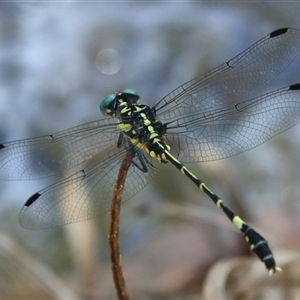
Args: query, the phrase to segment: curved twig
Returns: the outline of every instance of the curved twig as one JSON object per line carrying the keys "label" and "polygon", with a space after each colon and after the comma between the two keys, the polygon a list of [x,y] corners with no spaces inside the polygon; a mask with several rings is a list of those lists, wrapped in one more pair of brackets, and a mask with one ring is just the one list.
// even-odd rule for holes
{"label": "curved twig", "polygon": [[128,300],[129,296],[126,287],[125,280],[123,274],[121,263],[119,245],[119,230],[120,210],[123,193],[126,177],[134,155],[132,152],[128,151],[125,155],[120,168],[115,186],[111,205],[110,214],[110,222],[109,237],[108,235],[109,242],[111,262],[112,272],[115,286],[117,294],[119,300]]}

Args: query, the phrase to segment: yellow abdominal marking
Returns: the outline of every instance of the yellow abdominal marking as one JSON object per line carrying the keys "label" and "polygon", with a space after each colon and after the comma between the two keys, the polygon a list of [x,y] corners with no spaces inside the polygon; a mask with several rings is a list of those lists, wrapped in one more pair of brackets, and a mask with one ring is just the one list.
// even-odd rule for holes
{"label": "yellow abdominal marking", "polygon": [[[203,191],[205,189],[210,192],[210,193],[214,195],[214,193],[203,183],[202,182],[199,188]],[[220,200],[221,204],[222,202],[222,201],[220,198],[219,201],[217,203],[218,207],[220,207],[220,204],[218,204]]]}
{"label": "yellow abdominal marking", "polygon": [[235,216],[232,221],[237,227],[239,229],[241,229],[244,223],[241,218],[240,218],[237,216]]}
{"label": "yellow abdominal marking", "polygon": [[216,204],[219,208],[223,209],[224,205],[222,200],[220,199],[219,199]]}
{"label": "yellow abdominal marking", "polygon": [[[250,245],[251,250],[253,250],[258,247],[258,246],[262,244],[266,244],[266,241],[262,241],[258,242],[258,243],[254,245]],[[272,255],[269,255],[265,257],[264,256],[263,260],[266,260],[272,257]]]}
{"label": "yellow abdominal marking", "polygon": [[[151,123],[152,122],[148,119],[144,119],[144,121],[143,121],[145,126],[149,126]],[[153,127],[152,126],[152,128],[153,128]]]}
{"label": "yellow abdominal marking", "polygon": [[149,132],[154,132],[154,130],[153,126],[150,126],[150,124],[147,128]]}
{"label": "yellow abdominal marking", "polygon": [[185,174],[185,172],[188,172],[187,168],[184,166],[180,169],[180,172],[183,174]]}

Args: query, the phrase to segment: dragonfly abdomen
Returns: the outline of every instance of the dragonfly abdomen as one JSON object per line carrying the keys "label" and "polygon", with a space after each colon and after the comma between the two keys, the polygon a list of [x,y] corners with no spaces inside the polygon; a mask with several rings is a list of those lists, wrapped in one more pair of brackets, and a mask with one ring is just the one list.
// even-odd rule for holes
{"label": "dragonfly abdomen", "polygon": [[230,209],[224,204],[223,200],[208,188],[205,183],[201,180],[195,175],[182,163],[178,160],[168,151],[164,149],[162,156],[177,168],[180,172],[186,176],[202,191],[222,210],[229,219],[242,233],[251,250],[256,254],[265,265],[270,275],[271,275],[277,271],[281,271],[281,268],[277,267],[272,252],[269,247],[267,241],[258,233],[246,223]]}

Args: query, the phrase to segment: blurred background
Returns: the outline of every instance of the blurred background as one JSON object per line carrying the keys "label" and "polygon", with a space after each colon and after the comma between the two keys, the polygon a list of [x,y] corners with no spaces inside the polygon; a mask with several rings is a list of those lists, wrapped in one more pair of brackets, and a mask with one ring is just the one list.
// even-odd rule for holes
{"label": "blurred background", "polygon": [[[0,137],[2,142],[48,134],[101,118],[98,108],[101,100],[106,94],[127,88],[137,89],[144,103],[153,105],[174,88],[228,60],[273,30],[283,27],[294,27],[300,29],[300,2],[215,2],[205,1],[183,2],[152,1],[110,2],[36,2],[16,3],[0,2]],[[149,185],[122,207],[121,224],[121,248],[124,273],[131,299],[276,299],[299,299],[300,191],[299,187],[300,173],[300,129],[299,125],[255,149],[226,160],[192,165],[191,169],[233,208],[239,215],[267,238],[279,265],[285,271],[269,279],[263,264],[250,254],[242,236],[217,208],[185,178],[171,166],[163,166]],[[91,220],[47,230],[25,230],[18,222],[18,213],[29,196],[58,179],[52,178],[35,181],[0,182],[0,299],[116,299],[110,268],[107,235],[108,213]],[[263,91],[271,90],[300,81],[299,58]]]}

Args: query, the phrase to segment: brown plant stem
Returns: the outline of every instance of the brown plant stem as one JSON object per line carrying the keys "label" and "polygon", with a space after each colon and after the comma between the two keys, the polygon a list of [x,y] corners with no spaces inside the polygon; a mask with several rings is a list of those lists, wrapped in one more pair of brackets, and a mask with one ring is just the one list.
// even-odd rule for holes
{"label": "brown plant stem", "polygon": [[113,196],[111,204],[110,215],[110,220],[109,237],[108,235],[109,242],[112,272],[115,286],[117,294],[119,300],[128,300],[129,296],[126,287],[125,280],[123,274],[121,263],[119,245],[119,232],[120,210],[121,204],[126,177],[134,155],[132,152],[128,151],[125,155],[121,164],[118,175],[114,190]]}

